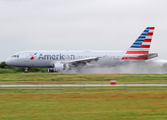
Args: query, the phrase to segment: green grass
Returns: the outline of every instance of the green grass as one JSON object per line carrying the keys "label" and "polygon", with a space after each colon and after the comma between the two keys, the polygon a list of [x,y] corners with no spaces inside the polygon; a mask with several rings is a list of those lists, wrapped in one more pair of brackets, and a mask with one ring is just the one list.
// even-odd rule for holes
{"label": "green grass", "polygon": [[8,73],[4,74],[0,74],[0,84],[108,84],[110,80],[117,80],[118,85],[119,84],[130,83],[135,84],[139,83],[141,84],[146,83],[144,84],[160,83],[164,84],[166,82],[167,78],[167,74],[64,74],[46,73],[27,73],[29,74],[20,73],[6,74]]}
{"label": "green grass", "polygon": [[7,120],[19,120],[17,119],[26,120],[58,120],[103,120],[101,119],[108,120],[139,120],[143,119],[148,120],[167,120],[167,91],[163,90],[141,90],[139,91],[135,90],[131,91],[127,90],[90,90],[86,91],[70,89],[65,89],[63,90],[0,90],[0,119]]}
{"label": "green grass", "polygon": [[[0,120],[19,120],[17,119],[26,120],[83,120],[103,120],[139,120],[143,119],[148,120],[167,120],[167,87],[143,87],[145,86],[137,87],[125,87],[127,86],[119,87],[86,87],[48,87],[48,89],[44,89],[43,87],[39,87],[39,89],[22,89],[14,88],[8,89],[0,88]],[[167,84],[167,74],[65,74],[43,73],[30,73],[26,74],[22,73],[17,73],[9,74],[0,74],[0,84],[109,84],[109,80],[117,80],[118,84],[123,83],[163,83]]]}

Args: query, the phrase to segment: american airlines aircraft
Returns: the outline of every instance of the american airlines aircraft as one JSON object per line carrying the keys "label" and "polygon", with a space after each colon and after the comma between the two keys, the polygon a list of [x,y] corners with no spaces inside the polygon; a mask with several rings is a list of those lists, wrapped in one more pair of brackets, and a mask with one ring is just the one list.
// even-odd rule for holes
{"label": "american airlines aircraft", "polygon": [[117,64],[123,62],[138,61],[147,60],[158,56],[158,54],[156,53],[149,53],[149,50],[154,30],[154,27],[147,27],[143,32],[137,39],[130,47],[127,51],[25,51],[16,53],[6,60],[5,63],[10,66],[21,67],[25,67],[25,72],[28,72],[28,68],[48,68],[48,72],[61,72],[66,71],[72,69],[76,67],[79,68],[89,64],[96,65],[110,65]]}

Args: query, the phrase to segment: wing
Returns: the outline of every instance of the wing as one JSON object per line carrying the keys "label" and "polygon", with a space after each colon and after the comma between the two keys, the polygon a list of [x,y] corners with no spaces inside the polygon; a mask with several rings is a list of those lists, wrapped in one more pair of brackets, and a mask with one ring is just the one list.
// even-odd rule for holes
{"label": "wing", "polygon": [[77,66],[80,65],[86,65],[84,64],[89,63],[94,61],[98,61],[100,57],[88,57],[90,58],[86,58],[74,60],[63,62],[64,63],[71,65]]}

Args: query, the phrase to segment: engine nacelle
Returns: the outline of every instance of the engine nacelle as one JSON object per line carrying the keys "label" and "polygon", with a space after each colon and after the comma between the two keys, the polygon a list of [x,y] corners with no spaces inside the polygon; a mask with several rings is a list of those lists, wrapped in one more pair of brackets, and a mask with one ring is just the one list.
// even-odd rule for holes
{"label": "engine nacelle", "polygon": [[65,63],[61,64],[63,63],[55,63],[53,68],[48,68],[48,72],[61,72],[66,71],[70,69],[70,66],[67,64],[63,64]]}

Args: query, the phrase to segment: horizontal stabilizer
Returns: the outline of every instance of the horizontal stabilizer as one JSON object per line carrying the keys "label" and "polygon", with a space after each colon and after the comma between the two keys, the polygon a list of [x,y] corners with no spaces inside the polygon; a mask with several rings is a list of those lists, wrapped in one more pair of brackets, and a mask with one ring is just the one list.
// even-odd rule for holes
{"label": "horizontal stabilizer", "polygon": [[151,53],[149,54],[140,55],[132,56],[134,55],[130,56],[132,55],[126,56],[125,56],[121,59],[124,60],[136,60],[134,61],[139,60],[147,60],[153,58],[158,57],[158,53]]}
{"label": "horizontal stabilizer", "polygon": [[147,57],[145,58],[149,59],[153,58],[158,57],[158,53],[150,53],[150,54],[138,56],[141,57]]}

